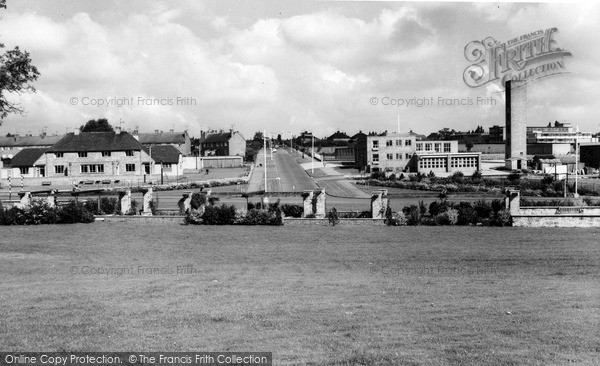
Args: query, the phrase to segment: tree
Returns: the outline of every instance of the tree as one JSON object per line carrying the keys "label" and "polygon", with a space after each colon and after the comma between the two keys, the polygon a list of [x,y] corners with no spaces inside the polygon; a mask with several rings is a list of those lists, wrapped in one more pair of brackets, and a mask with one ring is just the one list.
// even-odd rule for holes
{"label": "tree", "polygon": [[[13,49],[0,54],[0,122],[11,113],[22,114],[24,111],[18,103],[7,101],[5,93],[14,93],[21,94],[24,92],[35,92],[35,88],[32,84],[40,75],[36,67],[32,65],[32,61],[28,52],[20,50],[18,46]],[[6,8],[5,0],[0,0],[0,8]],[[5,45],[0,42],[0,49],[4,49]]]}
{"label": "tree", "polygon": [[80,129],[81,132],[114,132],[113,128],[105,118],[101,118],[103,119],[93,120],[89,120],[86,124],[81,126]]}
{"label": "tree", "polygon": [[474,143],[470,140],[465,143],[465,145],[467,150],[469,153],[474,146]]}
{"label": "tree", "polygon": [[282,143],[282,138],[281,134],[278,134],[277,139],[277,143],[280,144]]}
{"label": "tree", "polygon": [[263,132],[259,131],[255,132],[253,140],[254,141],[263,141],[263,136],[264,138]]}

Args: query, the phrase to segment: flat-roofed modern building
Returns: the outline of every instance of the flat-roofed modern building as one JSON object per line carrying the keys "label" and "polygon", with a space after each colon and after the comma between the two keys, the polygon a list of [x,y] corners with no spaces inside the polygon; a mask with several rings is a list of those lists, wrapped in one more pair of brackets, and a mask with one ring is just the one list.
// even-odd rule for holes
{"label": "flat-roofed modern building", "polygon": [[463,153],[458,153],[458,141],[425,141],[417,140],[415,134],[405,133],[386,133],[380,135],[367,137],[367,161],[371,171],[438,173],[448,173],[458,171],[469,174],[481,169],[481,152]]}

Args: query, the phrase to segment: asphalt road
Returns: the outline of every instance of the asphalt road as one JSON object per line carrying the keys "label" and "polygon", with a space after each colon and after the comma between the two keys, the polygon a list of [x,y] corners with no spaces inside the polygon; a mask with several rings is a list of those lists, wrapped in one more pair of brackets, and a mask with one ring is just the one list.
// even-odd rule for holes
{"label": "asphalt road", "polygon": [[[267,178],[267,192],[300,192],[304,190],[310,190],[318,188],[315,182],[286,150],[280,148],[274,153],[267,152],[266,162]],[[257,163],[247,190],[249,192],[257,191],[265,189],[264,180],[264,166],[258,166],[258,164],[264,164],[264,157],[262,149],[257,158]]]}

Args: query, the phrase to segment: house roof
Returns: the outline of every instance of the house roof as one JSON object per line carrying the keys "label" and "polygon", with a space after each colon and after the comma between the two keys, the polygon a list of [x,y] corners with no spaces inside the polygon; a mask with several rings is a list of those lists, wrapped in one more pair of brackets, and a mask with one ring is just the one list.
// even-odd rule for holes
{"label": "house roof", "polygon": [[140,143],[145,144],[182,144],[186,142],[186,132],[163,132],[159,133],[142,133],[138,134]]}
{"label": "house roof", "polygon": [[215,133],[208,133],[202,141],[202,143],[227,142],[231,139],[233,133],[229,132],[217,132]]}
{"label": "house roof", "polygon": [[64,137],[64,135],[46,136],[22,136],[0,137],[0,146],[5,147],[24,147],[29,146],[33,147],[40,146],[52,146],[62,138]]}
{"label": "house roof", "polygon": [[11,165],[13,167],[32,167],[37,160],[43,155],[47,148],[24,148],[12,158]]}
{"label": "house roof", "polygon": [[104,151],[109,151],[142,150],[142,145],[133,136],[126,132],[117,133],[111,132],[82,132],[78,134],[72,133],[67,134],[47,151],[53,152]]}
{"label": "house roof", "polygon": [[144,147],[144,149],[151,157],[156,163],[178,164],[181,153],[177,148],[171,145],[159,145],[157,146],[152,146],[152,148]]}
{"label": "house roof", "polygon": [[321,148],[319,151],[320,154],[325,155],[334,155],[335,153],[335,147],[321,147]]}
{"label": "house roof", "polygon": [[350,137],[344,132],[336,131],[338,132],[336,132],[327,138],[328,140],[341,139],[350,139]]}

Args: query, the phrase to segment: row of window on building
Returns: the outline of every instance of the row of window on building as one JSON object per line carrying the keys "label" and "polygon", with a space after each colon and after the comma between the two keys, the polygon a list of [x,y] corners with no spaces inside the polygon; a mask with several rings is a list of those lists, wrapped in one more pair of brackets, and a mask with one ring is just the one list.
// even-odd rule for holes
{"label": "row of window on building", "polygon": [[[416,144],[416,151],[434,151],[438,153],[442,152],[451,152],[451,143],[447,142],[441,143],[435,143],[429,142],[423,143],[419,142],[417,143]],[[443,147],[443,151],[442,150]]]}
{"label": "row of window on building", "polygon": [[[412,140],[408,139],[406,140],[399,139],[395,140],[386,140],[386,147],[389,147],[394,146],[394,142],[395,142],[395,146],[412,146]],[[373,140],[373,148],[378,148],[379,146],[379,140]]]}
{"label": "row of window on building", "polygon": [[[424,158],[419,161],[419,169],[447,169],[447,158]],[[477,157],[452,157],[450,160],[450,168],[474,168],[478,167],[477,161]]]}
{"label": "row of window on building", "polygon": [[[389,160],[410,160],[412,155],[413,154],[407,153],[403,153],[405,154],[400,153],[396,153],[395,155],[392,153],[387,153],[386,155],[386,159]],[[379,160],[379,154],[373,154],[373,162],[378,162]]]}

